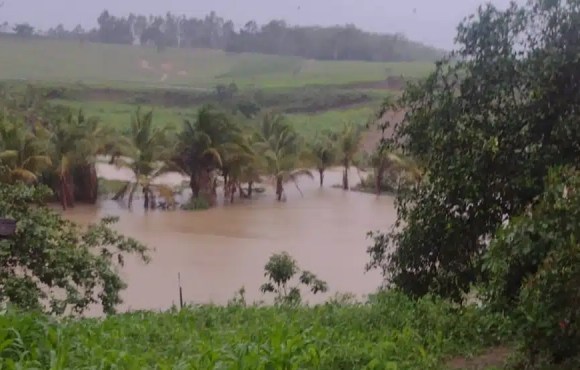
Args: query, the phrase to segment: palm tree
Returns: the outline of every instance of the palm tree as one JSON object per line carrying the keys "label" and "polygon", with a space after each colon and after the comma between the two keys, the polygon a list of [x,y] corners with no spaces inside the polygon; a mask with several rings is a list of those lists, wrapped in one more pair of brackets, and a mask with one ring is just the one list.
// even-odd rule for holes
{"label": "palm tree", "polygon": [[355,157],[359,151],[362,133],[360,128],[352,124],[345,124],[344,128],[337,138],[339,153],[340,151],[340,163],[344,166],[343,181],[343,190],[349,190],[349,185],[348,172],[354,161]]}
{"label": "palm tree", "polygon": [[224,190],[228,195],[231,188],[230,180],[231,172],[239,161],[243,151],[239,149],[242,138],[240,128],[231,121],[227,115],[212,106],[208,105],[199,109],[195,121],[186,120],[182,131],[179,136],[177,151],[174,161],[183,172],[190,176],[190,184],[193,198],[203,198],[210,205],[215,205],[217,196],[216,191],[216,179],[217,171],[221,171],[224,178]]}
{"label": "palm tree", "polygon": [[288,182],[292,182],[296,185],[297,189],[301,192],[296,180],[302,176],[314,177],[308,169],[295,168],[299,152],[299,137],[290,125],[283,121],[283,117],[278,115],[266,115],[263,120],[260,131],[257,135],[257,140],[260,144],[266,163],[266,167],[269,173],[273,178],[275,183],[276,197],[279,202],[283,199],[284,189],[284,184]]}
{"label": "palm tree", "polygon": [[315,139],[314,143],[310,145],[309,156],[313,162],[319,173],[320,183],[320,187],[323,187],[324,181],[324,174],[325,170],[334,164],[336,159],[336,148],[333,143],[329,136],[325,136],[327,137]]}
{"label": "palm tree", "polygon": [[9,183],[20,182],[32,183],[38,181],[38,176],[52,165],[51,160],[48,154],[48,148],[42,129],[35,131],[31,131],[26,129],[23,124],[13,124],[5,122],[3,118],[0,122],[0,165],[3,169],[0,177],[0,181]]}
{"label": "palm tree", "polygon": [[62,108],[53,110],[47,125],[50,136],[52,159],[55,166],[54,172],[55,180],[52,184],[60,199],[63,209],[74,206],[74,202],[78,199],[92,203],[96,203],[98,191],[98,184],[95,164],[99,154],[105,154],[108,145],[114,142],[112,132],[104,128],[96,118],[86,118],[81,109],[75,114],[67,108]]}
{"label": "palm tree", "polygon": [[153,122],[153,110],[142,115],[140,107],[132,117],[129,137],[124,138],[123,144],[120,148],[122,156],[115,159],[117,166],[129,168],[133,173],[133,179],[127,182],[123,188],[115,195],[113,199],[118,200],[123,198],[128,193],[128,207],[131,208],[135,192],[141,187],[144,197],[144,208],[148,209],[153,206],[152,201],[154,197],[154,190],[161,187],[158,185],[153,185],[153,181],[159,176],[171,169],[164,161],[168,159],[171,152],[168,147],[167,128],[155,128]]}
{"label": "palm tree", "polygon": [[406,176],[407,180],[413,182],[420,181],[422,174],[419,168],[414,162],[390,149],[387,145],[380,145],[372,156],[371,161],[374,171],[375,189],[378,196],[381,192],[381,187],[386,176],[390,176],[392,178],[400,178],[401,175]]}

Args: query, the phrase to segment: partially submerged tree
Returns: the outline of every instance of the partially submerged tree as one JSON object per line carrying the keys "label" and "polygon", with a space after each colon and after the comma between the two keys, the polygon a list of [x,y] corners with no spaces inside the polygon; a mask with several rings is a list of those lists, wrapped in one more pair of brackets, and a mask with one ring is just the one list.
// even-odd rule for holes
{"label": "partially submerged tree", "polygon": [[38,137],[36,133],[26,129],[23,123],[8,123],[0,116],[0,164],[3,168],[3,173],[0,173],[0,182],[9,183],[23,182],[26,183],[33,183],[37,182],[40,175],[52,166],[48,146],[43,138]]}
{"label": "partially submerged tree", "polygon": [[272,293],[276,294],[275,301],[278,304],[300,304],[302,300],[299,285],[291,286],[289,285],[296,274],[300,274],[299,279],[299,283],[309,288],[312,293],[316,294],[320,292],[324,293],[328,290],[328,286],[326,282],[318,279],[316,275],[308,271],[301,271],[296,262],[288,253],[273,254],[265,266],[265,272],[264,276],[268,278],[268,282],[263,284],[260,289],[264,293]]}
{"label": "partially submerged tree", "polygon": [[344,125],[343,129],[339,134],[337,138],[338,142],[339,158],[340,162],[344,168],[342,186],[343,184],[343,190],[350,190],[348,173],[355,160],[355,158],[359,151],[362,137],[362,133],[361,128],[349,123]]}
{"label": "partially submerged tree", "polygon": [[284,184],[290,182],[294,183],[298,190],[301,192],[297,182],[299,178],[305,176],[314,178],[310,170],[302,168],[296,168],[298,157],[300,154],[300,146],[299,137],[292,127],[284,121],[283,117],[278,115],[266,115],[263,120],[257,139],[262,149],[262,154],[265,158],[268,173],[274,181],[276,196],[277,201],[283,200],[284,194]]}
{"label": "partially submerged tree", "polygon": [[329,167],[335,164],[337,156],[337,149],[329,134],[316,138],[313,143],[309,147],[309,156],[319,173],[320,187],[323,187],[324,183],[324,173]]}
{"label": "partially submerged tree", "polygon": [[116,165],[130,169],[133,173],[133,179],[127,182],[125,186],[114,196],[115,200],[123,199],[128,193],[128,207],[131,208],[135,192],[140,188],[143,192],[145,209],[149,209],[153,204],[151,201],[154,195],[153,191],[155,187],[161,187],[161,185],[153,185],[153,180],[170,169],[165,161],[169,158],[172,152],[168,145],[167,136],[169,131],[165,128],[155,128],[153,120],[153,110],[143,114],[139,108],[131,120],[131,131],[129,137],[125,139],[125,143],[121,147],[121,152],[124,157],[116,158]]}
{"label": "partially submerged tree", "polygon": [[50,190],[43,186],[36,187],[21,185],[0,185],[0,216],[16,221],[16,230],[14,235],[7,239],[0,239],[0,303],[8,303],[20,308],[30,310],[41,310],[53,314],[76,313],[81,314],[95,304],[101,307],[105,314],[114,313],[117,305],[122,302],[120,293],[126,286],[118,274],[116,265],[123,265],[125,254],[137,254],[144,262],[148,261],[147,248],[135,240],[121,235],[109,227],[116,219],[109,218],[90,226],[86,229],[64,219],[58,214],[45,206],[44,202],[50,195]]}

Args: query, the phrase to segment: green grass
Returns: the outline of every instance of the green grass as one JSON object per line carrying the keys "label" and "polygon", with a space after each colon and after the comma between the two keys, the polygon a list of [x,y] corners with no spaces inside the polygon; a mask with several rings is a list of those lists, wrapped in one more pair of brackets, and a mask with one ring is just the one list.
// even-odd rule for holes
{"label": "green grass", "polygon": [[503,317],[492,315],[474,307],[458,310],[443,302],[426,299],[415,302],[396,293],[387,293],[368,304],[329,304],[313,307],[286,308],[276,307],[245,307],[238,305],[223,307],[205,306],[164,313],[141,312],[112,316],[102,320],[91,319],[57,320],[35,314],[19,314],[12,311],[0,316],[0,369],[30,368],[59,369],[225,369],[326,369],[330,370],[353,369],[443,369],[449,356],[472,354],[506,339],[509,325]]}
{"label": "green grass", "polygon": [[287,115],[287,119],[296,129],[299,133],[306,137],[312,137],[319,132],[326,130],[333,131],[337,131],[342,129],[345,123],[353,123],[358,125],[362,125],[366,124],[375,111],[374,107],[365,106],[356,108],[340,110],[335,110],[314,114],[293,114]]}
{"label": "green grass", "polygon": [[[296,129],[298,133],[306,137],[310,137],[323,130],[337,131],[341,129],[344,123],[351,122],[356,124],[365,125],[376,109],[368,106],[354,108],[334,110],[313,114],[286,114],[287,119]],[[86,115],[92,117],[98,117],[105,125],[123,131],[129,127],[131,116],[138,107],[134,104],[130,104],[111,102],[95,101],[81,102],[62,100],[55,100],[54,103],[62,104],[77,109],[82,108]],[[184,119],[190,119],[194,117],[197,107],[193,107],[189,109],[182,108],[154,107],[144,105],[143,109],[154,109],[154,121],[161,126],[171,126],[179,129]]]}
{"label": "green grass", "polygon": [[[81,102],[62,100],[53,100],[53,103],[68,106],[74,109],[82,109],[87,117],[98,117],[105,125],[122,131],[128,128],[130,124],[132,115],[136,112],[138,105],[134,104],[100,101]],[[195,106],[190,109],[161,107],[155,106],[143,105],[141,108],[145,110],[154,109],[154,120],[157,125],[162,126],[171,126],[176,128],[180,128],[185,118],[191,118],[196,112]]]}
{"label": "green grass", "polygon": [[[432,68],[432,64],[423,62],[403,63],[380,63],[349,61],[319,61],[297,58],[244,53],[238,54],[214,50],[199,49],[193,50],[171,49],[159,53],[153,48],[134,46],[111,45],[35,39],[26,40],[8,37],[0,37],[0,80],[24,80],[65,84],[81,82],[87,84],[106,86],[143,88],[163,87],[211,88],[220,83],[236,82],[240,87],[256,86],[262,88],[296,87],[315,84],[330,85],[382,80],[391,75],[395,76],[418,77],[425,76]],[[165,63],[171,63],[174,68],[162,82],[161,65]],[[146,60],[155,70],[142,69],[141,60]]]}

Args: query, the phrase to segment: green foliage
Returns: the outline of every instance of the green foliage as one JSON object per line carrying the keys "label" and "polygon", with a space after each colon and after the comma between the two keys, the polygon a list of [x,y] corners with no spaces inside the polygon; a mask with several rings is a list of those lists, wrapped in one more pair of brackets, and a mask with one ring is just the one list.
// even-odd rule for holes
{"label": "green foliage", "polygon": [[117,220],[113,218],[105,218],[100,223],[89,226],[86,230],[67,220],[43,205],[50,193],[47,188],[5,184],[0,187],[0,216],[17,221],[16,233],[13,237],[0,241],[0,303],[8,303],[27,310],[40,310],[56,314],[71,313],[81,313],[94,304],[100,305],[105,313],[114,313],[116,305],[122,302],[119,293],[126,286],[117,273],[115,264],[123,264],[125,253],[134,253],[140,256],[144,261],[148,261],[147,248],[133,239],[124,237],[109,227]]}
{"label": "green foliage", "polygon": [[481,256],[485,254],[488,243],[503,222],[526,211],[544,190],[544,179],[550,167],[576,163],[580,153],[578,145],[580,131],[576,129],[580,107],[580,60],[577,56],[580,40],[574,32],[580,12],[577,0],[551,2],[533,1],[524,6],[512,5],[503,12],[490,5],[481,8],[476,16],[467,19],[458,29],[457,41],[460,47],[450,59],[438,63],[435,71],[427,80],[409,87],[401,104],[409,110],[404,121],[397,130],[398,142],[404,154],[416,159],[425,166],[425,177],[419,186],[397,195],[398,220],[390,233],[373,235],[373,244],[368,250],[371,260],[367,267],[381,269],[388,282],[417,297],[431,292],[460,301],[475,282],[487,279],[481,272]]}
{"label": "green foliage", "polygon": [[7,369],[26,368],[123,368],[140,369],[149,368],[172,369],[318,369],[348,370],[355,369],[443,369],[446,356],[475,353],[484,346],[492,345],[504,339],[509,327],[504,317],[473,307],[458,310],[443,302],[427,298],[414,302],[402,295],[393,292],[379,294],[366,304],[328,304],[312,307],[245,307],[235,304],[226,307],[204,306],[187,308],[179,312],[154,313],[140,312],[111,316],[104,319],[56,320],[43,316],[10,312],[0,315],[0,367]]}
{"label": "green foliage", "polygon": [[524,214],[511,220],[495,237],[484,260],[485,271],[489,276],[489,282],[484,293],[486,300],[494,309],[506,312],[514,312],[518,319],[519,339],[525,347],[528,360],[533,363],[544,360],[558,364],[577,355],[580,351],[580,309],[577,304],[580,297],[580,199],[580,176],[576,170],[568,169],[559,169],[551,172],[547,180],[546,189],[535,206]]}
{"label": "green foliage", "polygon": [[299,286],[289,286],[289,284],[296,274],[300,273],[299,282],[310,289],[313,294],[326,292],[328,289],[327,283],[317,278],[316,275],[308,271],[303,271],[297,266],[297,262],[289,255],[285,252],[272,255],[265,267],[265,272],[264,276],[268,278],[268,282],[263,284],[260,289],[264,293],[268,292],[276,294],[275,302],[279,304],[285,304],[296,305],[301,303],[301,295]]}

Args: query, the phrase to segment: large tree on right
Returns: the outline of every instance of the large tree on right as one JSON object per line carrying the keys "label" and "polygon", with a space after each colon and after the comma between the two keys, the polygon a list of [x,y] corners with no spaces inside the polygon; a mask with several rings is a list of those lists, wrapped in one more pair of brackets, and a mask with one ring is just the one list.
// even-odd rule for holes
{"label": "large tree on right", "polygon": [[408,111],[404,121],[395,129],[399,150],[422,163],[426,172],[419,184],[398,193],[397,200],[398,219],[394,227],[386,233],[371,233],[374,243],[368,250],[371,259],[367,269],[380,268],[387,283],[417,297],[431,292],[460,302],[473,283],[487,280],[482,265],[482,258],[490,241],[500,226],[533,206],[544,191],[546,176],[551,167],[577,163],[580,158],[580,0],[534,0],[523,6],[513,4],[503,11],[489,5],[480,7],[476,14],[466,19],[458,28],[456,40],[457,50],[446,59],[437,63],[434,72],[426,79],[408,87],[401,102]]}

